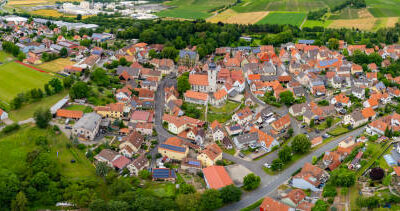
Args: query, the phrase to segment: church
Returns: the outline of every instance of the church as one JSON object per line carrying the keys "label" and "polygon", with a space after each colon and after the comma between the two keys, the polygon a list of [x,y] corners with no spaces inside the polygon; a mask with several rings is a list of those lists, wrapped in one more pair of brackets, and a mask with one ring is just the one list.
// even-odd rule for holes
{"label": "church", "polygon": [[217,77],[218,69],[220,69],[220,66],[216,67],[213,63],[209,65],[209,70],[208,68],[207,74],[200,73],[190,74],[189,77],[189,82],[191,86],[191,90],[199,92],[207,92],[205,93],[212,92],[216,92],[217,86]]}

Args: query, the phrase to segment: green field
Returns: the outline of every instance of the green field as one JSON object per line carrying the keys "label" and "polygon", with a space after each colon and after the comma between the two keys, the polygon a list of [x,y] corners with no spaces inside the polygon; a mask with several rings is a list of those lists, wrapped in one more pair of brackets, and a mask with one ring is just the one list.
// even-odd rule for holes
{"label": "green field", "polygon": [[300,26],[306,16],[306,13],[301,13],[283,12],[272,12],[258,22],[256,23],[259,24],[289,24],[295,26]]}
{"label": "green field", "polygon": [[399,4],[400,6],[400,0],[366,0],[367,5],[370,12],[374,17],[399,17],[400,15],[400,9]]}
{"label": "green field", "polygon": [[[41,136],[47,137],[49,144],[49,152],[52,159],[56,160],[59,165],[60,172],[63,176],[72,178],[91,177],[95,176],[95,169],[88,159],[86,159],[83,151],[80,151],[75,148],[67,149],[66,145],[69,141],[63,134],[59,135],[55,135],[49,130],[45,130],[30,126],[25,126],[11,135],[0,138],[0,161],[0,168],[5,168],[11,170],[17,174],[26,169],[26,157],[28,152],[39,149],[39,148],[34,142],[34,138]],[[76,162],[74,163],[70,162],[73,158]]]}
{"label": "green field", "polygon": [[159,12],[157,15],[161,17],[170,17],[188,19],[204,19],[212,15],[211,10],[223,7],[231,4],[235,2],[234,0],[215,0],[211,1],[207,0],[173,0],[173,1],[165,3],[166,6],[170,6],[171,8]]}
{"label": "green field", "polygon": [[44,84],[46,84],[52,77],[51,75],[45,74],[26,67],[20,64],[14,62],[10,62],[2,65],[0,65],[0,100],[7,101],[5,102],[10,102],[18,93],[25,92],[33,88],[43,88]]}
{"label": "green field", "polygon": [[305,27],[313,28],[314,27],[328,27],[332,22],[332,20],[322,21],[311,20],[307,20],[303,26],[302,25],[303,29]]}
{"label": "green field", "polygon": [[345,0],[340,0],[336,1],[330,0],[326,1],[320,0],[283,0],[285,1],[277,0],[243,0],[240,4],[233,7],[236,12],[244,12],[267,11],[308,11],[326,7],[331,7],[339,4]]}
{"label": "green field", "polygon": [[93,110],[90,106],[80,105],[72,105],[68,106],[67,108],[65,108],[66,110],[81,111],[85,113],[89,113],[93,111]]}
{"label": "green field", "polygon": [[354,19],[359,18],[358,12],[360,11],[358,9],[346,8],[342,10],[337,14],[332,14],[329,18],[330,20],[343,19]]}
{"label": "green field", "polygon": [[7,62],[13,60],[12,54],[11,56],[10,54],[3,52],[5,51],[0,51],[0,62],[2,63]]}

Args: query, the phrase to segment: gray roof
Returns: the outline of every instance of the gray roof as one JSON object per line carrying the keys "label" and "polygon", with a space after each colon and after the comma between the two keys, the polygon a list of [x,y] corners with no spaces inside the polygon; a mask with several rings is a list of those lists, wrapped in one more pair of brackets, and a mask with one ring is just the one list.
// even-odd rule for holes
{"label": "gray roof", "polygon": [[251,143],[249,142],[257,141],[258,139],[258,133],[254,132],[255,133],[249,133],[237,136],[236,139],[239,143],[244,144]]}
{"label": "gray roof", "polygon": [[359,111],[354,111],[351,115],[355,122],[361,121],[361,120],[365,119],[361,112]]}
{"label": "gray roof", "polygon": [[179,54],[180,58],[182,58],[186,56],[189,56],[190,59],[196,59],[197,53],[194,51],[184,50],[180,50]]}
{"label": "gray roof", "polygon": [[119,75],[123,73],[122,72],[126,71],[130,76],[138,76],[140,71],[140,68],[134,68],[122,66],[118,66],[117,70],[117,74]]}
{"label": "gray roof", "polygon": [[96,113],[92,112],[92,113],[83,114],[85,115],[74,125],[74,128],[82,128],[90,131],[94,131],[97,125],[101,120],[102,119],[100,115]]}

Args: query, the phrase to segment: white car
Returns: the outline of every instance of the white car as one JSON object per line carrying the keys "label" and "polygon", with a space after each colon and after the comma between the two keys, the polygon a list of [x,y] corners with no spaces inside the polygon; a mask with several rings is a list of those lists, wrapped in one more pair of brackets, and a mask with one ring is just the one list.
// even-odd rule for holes
{"label": "white car", "polygon": [[266,163],[263,165],[267,168],[271,168],[271,165],[267,163]]}

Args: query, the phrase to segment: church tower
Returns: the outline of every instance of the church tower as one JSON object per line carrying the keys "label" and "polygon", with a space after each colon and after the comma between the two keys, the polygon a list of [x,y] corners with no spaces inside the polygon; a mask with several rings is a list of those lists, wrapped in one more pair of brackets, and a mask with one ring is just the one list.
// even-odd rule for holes
{"label": "church tower", "polygon": [[218,69],[221,67],[219,65],[218,68],[217,68],[215,63],[211,63],[209,64],[208,77],[208,83],[209,83],[208,87],[208,91],[211,92],[216,92],[216,81]]}

